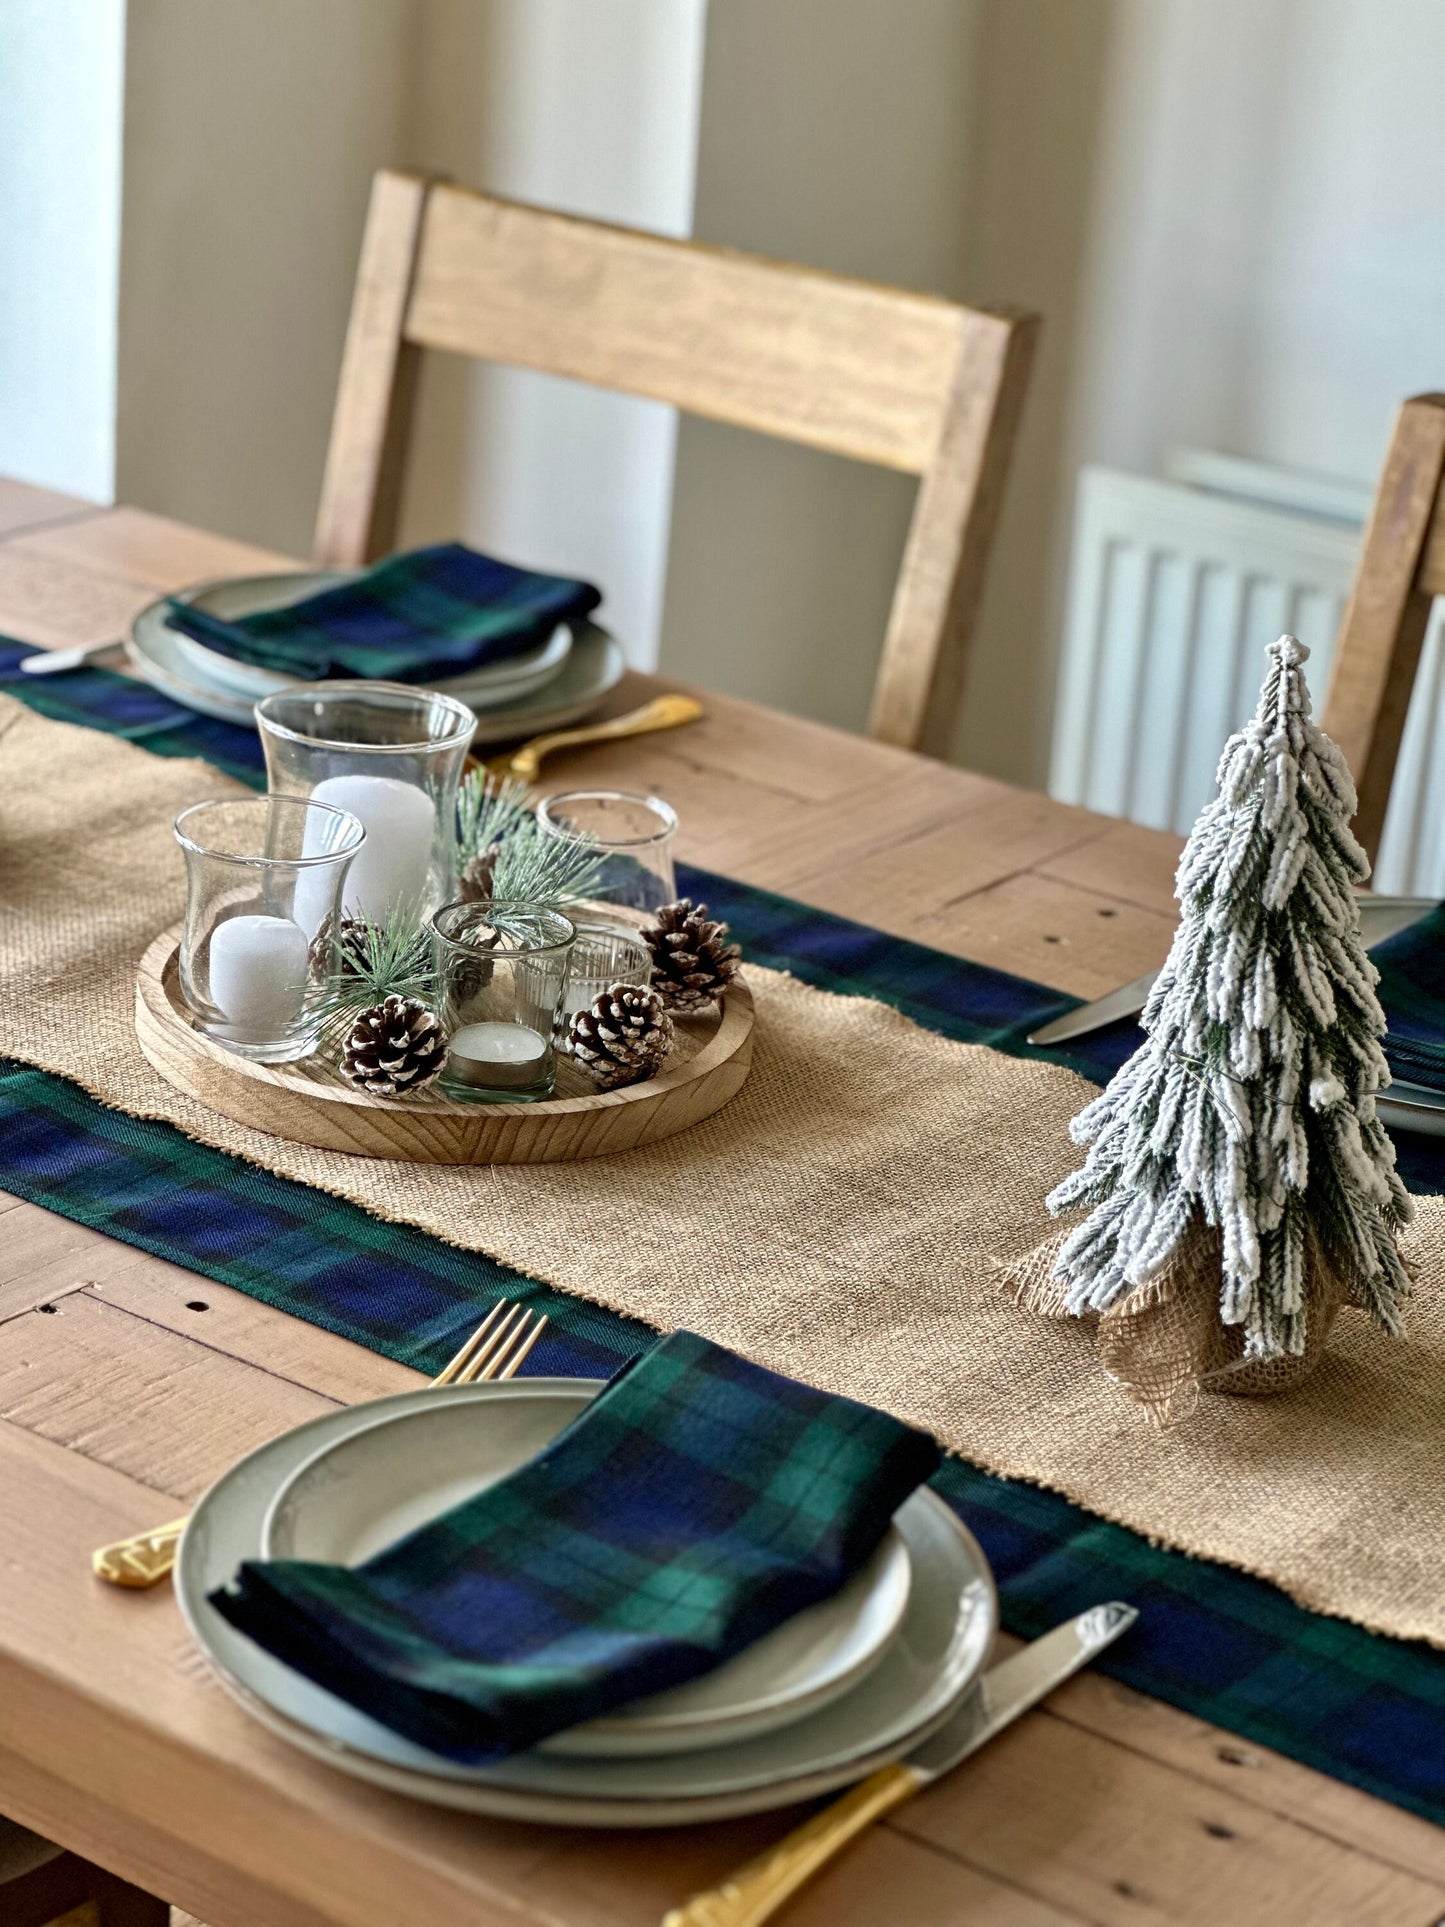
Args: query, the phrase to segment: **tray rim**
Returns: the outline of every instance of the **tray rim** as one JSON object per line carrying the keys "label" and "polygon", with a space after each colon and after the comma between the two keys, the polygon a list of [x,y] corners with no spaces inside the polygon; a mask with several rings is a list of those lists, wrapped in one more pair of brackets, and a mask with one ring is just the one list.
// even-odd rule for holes
{"label": "tray rim", "polygon": [[[713,1114],[740,1089],[750,1069],[755,1010],[751,991],[740,977],[725,992],[715,1031],[690,1058],[652,1078],[617,1090],[515,1104],[474,1104],[442,1098],[419,1104],[367,1095],[338,1080],[333,1084],[298,1079],[292,1065],[259,1064],[228,1051],[192,1026],[174,993],[182,925],[178,922],[159,933],[144,952],[136,971],[135,1026],[138,1043],[149,1064],[171,1085],[233,1120],[286,1140],[363,1155],[448,1163],[545,1162],[604,1154],[670,1136]],[[633,1115],[641,1128],[593,1150],[555,1150],[532,1156],[443,1155],[420,1144],[414,1152],[398,1146],[372,1152],[335,1134],[348,1117],[375,1116],[416,1120],[419,1133],[451,1126],[457,1138],[528,1139],[543,1137],[549,1124]],[[338,1121],[332,1134],[312,1135],[271,1128],[216,1101],[177,1075],[173,1061],[177,1047],[205,1082],[282,1091],[293,1105],[317,1116]],[[717,1083],[717,1103],[649,1132],[647,1117],[663,1111],[670,1099],[709,1080]]]}

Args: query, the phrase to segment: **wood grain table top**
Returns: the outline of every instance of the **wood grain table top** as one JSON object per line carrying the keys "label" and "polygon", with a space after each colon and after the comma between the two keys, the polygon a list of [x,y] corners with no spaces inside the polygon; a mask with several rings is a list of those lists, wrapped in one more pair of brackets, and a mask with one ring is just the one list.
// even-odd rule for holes
{"label": "wood grain table top", "polygon": [[[213,1927],[641,1927],[784,1832],[788,1814],[650,1836],[553,1831],[434,1810],[361,1785],[293,1752],[249,1720],[208,1676],[167,1591],[125,1595],[91,1579],[91,1548],[182,1512],[226,1466],[270,1435],[333,1406],[413,1386],[419,1375],[235,1292],[0,1193],[0,1810],[175,1902]],[[1445,1837],[1425,1822],[1103,1678],[1085,1674],[849,1852],[787,1911],[788,1927],[1049,1927],[1066,1922],[1418,1927],[1445,1920]],[[683,731],[559,756],[548,780],[650,788],[679,810],[681,854],[703,865],[953,953],[1091,997],[1161,962],[1170,938],[1176,840],[743,702],[707,696],[707,720]],[[53,646],[119,635],[144,601],[205,576],[278,566],[274,555],[127,508],[99,509],[48,491],[0,481],[0,633]],[[661,685],[630,675],[609,706],[629,707]]]}

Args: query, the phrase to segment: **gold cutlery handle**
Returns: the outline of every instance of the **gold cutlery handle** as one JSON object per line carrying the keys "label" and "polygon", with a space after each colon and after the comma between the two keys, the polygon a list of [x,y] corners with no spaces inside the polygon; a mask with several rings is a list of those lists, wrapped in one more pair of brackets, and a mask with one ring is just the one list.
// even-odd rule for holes
{"label": "gold cutlery handle", "polygon": [[115,1585],[138,1589],[153,1586],[168,1575],[174,1566],[181,1536],[188,1520],[181,1518],[165,1525],[98,1549],[92,1556],[92,1569],[97,1576]]}
{"label": "gold cutlery handle", "polygon": [[[549,1315],[528,1312],[519,1304],[500,1299],[430,1386],[434,1388],[515,1377],[549,1324]],[[140,1590],[156,1585],[174,1569],[186,1518],[102,1547],[92,1554],[92,1570],[98,1578],[118,1586]]]}
{"label": "gold cutlery handle", "polygon": [[488,766],[527,781],[535,781],[542,759],[559,749],[618,739],[674,727],[701,719],[704,713],[702,704],[690,696],[674,693],[655,698],[638,709],[601,723],[553,732],[538,737]]}
{"label": "gold cutlery handle", "polygon": [[928,1783],[925,1775],[899,1761],[879,1770],[786,1836],[779,1844],[747,1864],[717,1888],[698,1895],[666,1915],[662,1927],[759,1927],[849,1842]]}

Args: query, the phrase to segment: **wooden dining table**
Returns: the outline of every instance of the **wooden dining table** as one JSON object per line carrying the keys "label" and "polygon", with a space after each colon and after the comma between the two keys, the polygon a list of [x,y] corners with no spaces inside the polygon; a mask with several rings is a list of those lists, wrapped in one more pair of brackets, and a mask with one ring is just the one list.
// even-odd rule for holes
{"label": "wooden dining table", "polygon": [[[227,1697],[190,1641],[168,1589],[120,1593],[90,1576],[92,1548],[183,1512],[222,1471],[266,1438],[329,1409],[419,1384],[403,1366],[43,1209],[0,1196],[0,1811],[157,1894],[212,1927],[626,1927],[650,1922],[778,1837],[794,1815],[777,1814],[653,1835],[554,1830],[434,1809],[361,1784],[284,1746]],[[1415,1927],[1445,1921],[1445,1835],[1423,1820],[1109,1680],[1089,1673],[1066,1685],[949,1777],[876,1828],[789,1906],[790,1927],[1045,1927],[1066,1922]],[[1160,963],[1172,935],[1175,839],[737,699],[706,694],[706,719],[681,731],[558,755],[546,778],[647,788],[675,805],[688,860],[945,951],[1088,998]],[[295,566],[295,561],[128,507],[104,508],[20,483],[0,483],[0,634],[55,647],[121,636],[145,601],[209,576]],[[630,673],[607,706],[621,712],[666,682]]]}

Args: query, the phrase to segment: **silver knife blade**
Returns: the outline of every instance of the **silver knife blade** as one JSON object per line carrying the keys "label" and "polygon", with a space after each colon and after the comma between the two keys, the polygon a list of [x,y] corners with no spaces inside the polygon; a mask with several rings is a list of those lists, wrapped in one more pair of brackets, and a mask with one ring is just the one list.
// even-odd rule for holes
{"label": "silver knife blade", "polygon": [[1114,1022],[1138,1014],[1143,1009],[1158,972],[1149,972],[1127,984],[1046,1024],[1026,1038],[1029,1045],[1048,1046],[1091,1033]]}
{"label": "silver knife blade", "polygon": [[22,659],[19,665],[21,673],[38,676],[64,672],[82,666],[93,657],[124,646],[118,638],[104,641],[46,650]]}
{"label": "silver knife blade", "polygon": [[984,1674],[977,1688],[940,1730],[906,1758],[906,1765],[930,1781],[946,1773],[1100,1653],[1137,1620],[1137,1609],[1118,1601],[1097,1605],[1020,1649]]}
{"label": "silver knife blade", "polygon": [[[1151,972],[1046,1024],[1026,1038],[1031,1046],[1049,1046],[1096,1032],[1110,1024],[1142,1012],[1158,972]],[[1438,900],[1430,897],[1365,894],[1359,900],[1362,930],[1367,947],[1380,943],[1438,907]]]}

